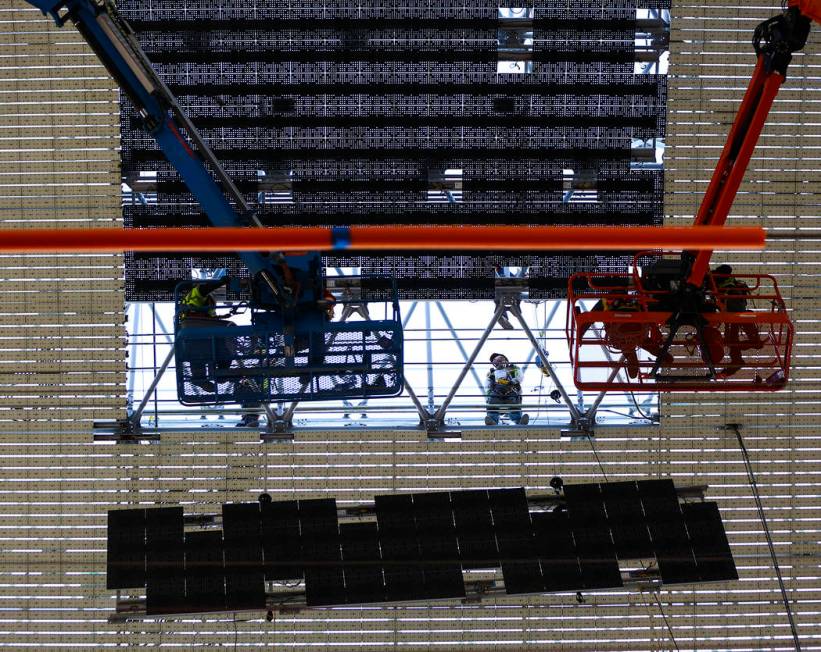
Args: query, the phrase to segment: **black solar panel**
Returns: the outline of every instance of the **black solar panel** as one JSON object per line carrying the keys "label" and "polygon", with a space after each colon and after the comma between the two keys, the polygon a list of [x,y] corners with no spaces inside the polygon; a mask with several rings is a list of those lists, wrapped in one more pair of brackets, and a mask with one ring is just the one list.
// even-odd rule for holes
{"label": "black solar panel", "polygon": [[465,596],[465,588],[464,579],[461,570],[458,566],[433,566],[426,564],[424,568],[424,583],[421,594],[421,599],[432,599],[459,598]]}
{"label": "black solar panel", "polygon": [[512,529],[516,530],[529,529],[530,519],[526,494],[523,488],[515,488],[513,489],[494,489],[488,491],[488,497],[495,529],[497,533]]}
{"label": "black solar panel", "polygon": [[261,509],[262,520],[261,525],[262,535],[265,579],[271,581],[303,579],[304,575],[304,567],[302,559],[299,512],[298,501],[282,501],[262,504]]}
{"label": "black solar panel", "polygon": [[606,527],[607,518],[604,506],[604,498],[601,493],[598,484],[581,484],[577,485],[565,485],[564,490],[569,518],[572,526],[599,527]]}
{"label": "black solar panel", "polygon": [[301,532],[310,534],[316,532],[322,534],[338,531],[336,499],[311,499],[311,500],[299,500],[299,516]]}
{"label": "black solar panel", "polygon": [[146,578],[146,517],[144,509],[108,511],[107,540],[107,577],[106,584],[108,589],[121,589],[145,586]]}
{"label": "black solar panel", "polygon": [[385,590],[377,524],[368,522],[340,524],[340,536],[342,552],[346,602],[353,604],[380,602],[385,601]]}
{"label": "black solar panel", "polygon": [[186,610],[184,568],[184,528],[182,507],[163,508],[146,510],[146,550],[147,554],[146,565],[147,580],[146,589],[146,611],[150,614],[181,612]]}
{"label": "black solar panel", "polygon": [[169,547],[182,548],[184,527],[183,518],[183,507],[175,507],[157,508],[146,510],[146,545],[149,551],[154,551]]}
{"label": "black solar panel", "polygon": [[502,562],[502,570],[506,593],[511,594],[541,593],[547,590],[555,590],[553,589],[545,589],[545,582],[542,576],[542,571],[538,560],[530,560],[532,561],[506,562]]}
{"label": "black solar panel", "polygon": [[147,579],[146,592],[146,611],[148,615],[190,612],[190,606],[185,595],[185,579],[181,571],[164,575],[149,575]]}
{"label": "black solar panel", "polygon": [[222,509],[222,518],[223,536],[226,541],[237,541],[258,540],[260,536],[261,521],[260,502],[252,503],[239,503],[223,504]]}
{"label": "black solar panel", "polygon": [[336,504],[334,499],[299,500],[299,513],[301,536],[302,559],[305,566],[306,603],[311,606],[339,604],[345,604],[345,592]]}
{"label": "black solar panel", "polygon": [[306,603],[309,606],[329,606],[346,604],[347,599],[343,573],[340,566],[332,567],[306,567],[305,589]]}
{"label": "black solar panel", "polygon": [[112,552],[125,551],[137,560],[142,549],[147,563],[128,587],[146,585],[146,612],[153,614],[264,608],[266,601],[264,579],[278,581],[305,578],[305,599],[309,607],[465,597],[463,568],[502,568],[507,594],[593,590],[623,586],[615,548],[625,558],[646,557],[649,540],[664,584],[737,579],[737,573],[716,503],[679,504],[672,482],[649,481],[565,486],[566,503],[549,512],[530,511],[524,489],[481,490],[377,496],[374,503],[377,522],[339,523],[334,499],[224,505],[222,531],[183,532],[182,509],[120,510],[109,513],[109,587],[123,582]]}
{"label": "black solar panel", "polygon": [[466,490],[451,492],[451,501],[462,563],[462,568],[466,570],[499,566],[499,554],[496,542],[488,494],[487,490]]}
{"label": "black solar panel", "polygon": [[455,525],[449,493],[412,494],[416,539],[423,575],[422,594],[429,599],[464,596],[464,585]]}
{"label": "black solar panel", "polygon": [[565,485],[564,490],[567,501],[568,516],[575,543],[575,550],[579,560],[584,588],[591,589],[621,586],[622,582],[604,502],[605,497],[599,484],[582,485]]}
{"label": "black solar panel", "polygon": [[543,512],[531,514],[536,548],[541,568],[543,590],[548,592],[574,590],[580,590],[584,587],[580,566],[568,517],[566,512]]}
{"label": "black solar panel", "polygon": [[263,564],[263,550],[261,532],[261,520],[260,503],[223,504],[223,530],[226,582],[226,604],[229,609],[239,609],[262,608],[265,602]]}
{"label": "black solar panel", "polygon": [[424,576],[420,560],[419,546],[416,536],[413,501],[411,494],[401,495],[375,496],[375,505],[384,570],[387,601],[404,600],[415,600],[424,598]]}
{"label": "black solar panel", "polygon": [[185,533],[185,574],[186,600],[191,612],[224,610],[226,603],[225,572],[223,554],[223,540],[221,531],[201,531]]}
{"label": "black solar panel", "polygon": [[677,492],[671,479],[640,481],[637,483],[644,513],[649,521],[658,517],[666,520],[671,513],[680,513]]}
{"label": "black solar panel", "polygon": [[687,532],[675,489],[671,481],[652,481],[645,483],[639,483],[643,506],[646,516],[654,553],[656,557],[662,581],[667,584],[695,581],[697,577],[695,560],[687,538]]}
{"label": "black solar panel", "polygon": [[738,575],[716,502],[703,502],[701,503],[688,503],[681,506],[688,532],[688,536],[697,568],[698,581],[738,580]]}
{"label": "black solar panel", "polygon": [[374,498],[376,518],[379,526],[380,538],[383,534],[398,535],[405,535],[412,538],[415,530],[413,499],[411,493],[401,495],[379,495]]}
{"label": "black solar panel", "polygon": [[173,576],[182,575],[184,554],[184,536],[183,513],[182,507],[171,507],[146,510],[146,544],[147,560],[146,569],[148,579],[155,578],[162,578],[167,579]]}
{"label": "black solar panel", "polygon": [[[261,571],[250,573],[227,573],[225,578],[226,594],[226,608],[230,610],[261,609],[266,605],[264,577]],[[247,556],[254,556],[250,549]],[[239,555],[235,553],[233,559],[237,559]],[[254,559],[249,563],[255,563]]]}
{"label": "black solar panel", "polygon": [[416,493],[411,496],[413,507],[413,516],[416,530],[420,532],[449,532],[455,534],[455,529],[450,496],[450,492],[437,492],[433,493]]}
{"label": "black solar panel", "polygon": [[[664,76],[634,74],[635,3],[537,5],[526,28],[510,30],[497,4],[470,2],[459,5],[413,0],[398,5],[352,2],[321,4],[222,2],[219,19],[205,0],[169,0],[159,9],[143,0],[120,0],[119,9],[131,21],[150,59],[161,67],[164,79],[266,225],[409,224],[661,224],[663,172],[630,165],[633,143],[664,136],[666,89]],[[618,257],[569,252],[553,256],[488,251],[481,254],[466,252],[432,256],[427,252],[326,257],[328,266],[361,267],[363,273],[396,275],[405,298],[493,298],[493,270],[496,265],[529,265],[536,283],[530,296],[562,296],[569,273],[583,269],[610,271],[626,262]],[[203,214],[139,126],[139,120],[124,95],[121,110],[123,178],[134,191],[125,193],[124,219],[128,227],[203,225]],[[233,274],[242,271],[233,256],[128,255],[126,277],[128,300],[168,300],[177,279],[190,278],[190,267],[228,267]],[[525,33],[536,45],[522,46]]]}
{"label": "black solar panel", "polygon": [[504,532],[497,530],[497,538],[501,560],[501,565],[506,591],[510,593],[523,593],[540,592],[544,590],[544,583],[538,555],[536,549],[535,524],[531,524],[527,529],[514,529]]}
{"label": "black solar panel", "polygon": [[544,589],[535,548],[535,542],[526,495],[523,488],[513,489],[490,490],[488,494],[506,590],[509,593],[520,593],[539,592]]}
{"label": "black solar panel", "polygon": [[652,543],[643,510],[640,495],[635,481],[608,483],[600,485],[606,511],[608,523],[612,536],[617,557],[623,559],[653,557]]}

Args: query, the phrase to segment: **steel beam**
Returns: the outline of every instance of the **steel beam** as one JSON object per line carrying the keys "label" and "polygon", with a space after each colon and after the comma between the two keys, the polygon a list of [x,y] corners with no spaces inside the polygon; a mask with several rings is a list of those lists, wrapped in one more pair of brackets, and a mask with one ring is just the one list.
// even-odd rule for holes
{"label": "steel beam", "polygon": [[138,428],[141,420],[141,416],[151,397],[174,356],[176,346],[172,344],[169,352],[156,374],[144,396],[141,402],[135,411],[129,418],[133,427]]}
{"label": "steel beam", "polygon": [[[468,358],[468,355],[462,343],[460,338],[452,324],[441,302],[437,301],[435,303],[445,323],[453,338],[454,342],[466,362]],[[480,395],[484,393],[485,389],[483,384],[478,375],[475,369],[471,366],[471,373],[479,391]],[[428,335],[430,338],[430,333]]]}
{"label": "steel beam", "polygon": [[[518,320],[537,353],[541,358],[548,373],[556,387],[559,391],[563,400],[567,406],[570,412],[571,420],[578,419],[581,415],[578,409],[569,396],[560,381],[548,358],[547,354],[543,349],[533,334],[523,317],[520,307],[517,302],[512,302],[507,308]],[[504,311],[505,308],[500,301],[500,308]]]}
{"label": "steel beam", "polygon": [[448,407],[465,377],[472,366],[479,352],[484,345],[493,329],[506,309],[504,302],[499,302],[490,321],[469,358],[466,362],[453,386],[443,402],[433,415],[433,419],[440,427],[444,420],[444,416]]}

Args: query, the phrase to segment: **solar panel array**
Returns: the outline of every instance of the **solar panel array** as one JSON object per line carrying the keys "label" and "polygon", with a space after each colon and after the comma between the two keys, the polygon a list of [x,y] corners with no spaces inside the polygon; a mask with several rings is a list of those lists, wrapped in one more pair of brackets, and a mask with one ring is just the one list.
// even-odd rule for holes
{"label": "solar panel array", "polygon": [[375,521],[338,522],[335,499],[223,504],[223,530],[185,531],[182,507],[109,511],[107,585],[110,590],[145,586],[147,614],[256,609],[265,608],[265,582],[304,581],[306,603],[310,606],[355,604],[465,597],[463,571],[501,567],[507,594],[590,590],[623,586],[618,560],[655,557],[664,584],[738,579],[716,503],[679,504],[672,480],[566,485],[566,509],[530,512],[524,489],[471,490],[375,496]]}
{"label": "solar panel array", "polygon": [[[119,10],[129,20],[149,58],[266,225],[413,224],[511,224],[516,225],[661,224],[662,171],[630,168],[633,143],[664,136],[666,85],[664,76],[635,74],[636,11],[634,2],[537,4],[531,9],[503,9],[498,2],[432,3],[426,1],[362,3],[353,0],[303,4],[272,0],[263,2],[186,0],[121,0]],[[420,251],[404,255],[330,256],[326,264],[399,277],[403,298],[490,298],[495,265],[530,265],[532,276],[551,282],[544,292],[560,297],[568,274],[583,269],[612,269],[619,258],[569,252],[554,256],[493,252],[430,256]],[[126,97],[122,96],[122,177],[130,189],[123,209],[126,227],[203,226],[209,222],[145,131]],[[176,280],[189,277],[191,267],[228,267],[235,275],[243,272],[234,257],[134,254],[126,259],[127,296],[132,300],[169,300]]]}

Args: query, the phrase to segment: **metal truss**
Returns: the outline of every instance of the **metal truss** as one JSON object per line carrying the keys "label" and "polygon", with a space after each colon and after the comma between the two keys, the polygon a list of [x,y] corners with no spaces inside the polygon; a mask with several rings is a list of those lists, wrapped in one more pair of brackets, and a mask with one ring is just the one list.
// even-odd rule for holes
{"label": "metal truss", "polygon": [[[484,401],[485,389],[483,380],[475,366],[478,357],[497,325],[508,331],[514,328],[509,317],[519,326],[530,347],[522,370],[526,370],[535,360],[554,388],[555,405],[546,407],[540,404],[537,409],[550,413],[564,409],[568,419],[557,424],[518,426],[530,429],[560,429],[563,436],[587,438],[594,434],[597,414],[606,394],[602,391],[590,401],[574,388],[568,389],[563,384],[548,351],[533,328],[544,338],[562,303],[556,301],[545,314],[543,322],[532,328],[522,311],[522,301],[527,300],[527,281],[523,278],[497,278],[493,312],[480,337],[470,349],[442,302],[412,302],[405,311],[402,328],[407,328],[412,317],[424,313],[424,327],[421,331],[425,347],[425,359],[414,363],[426,369],[427,388],[422,398],[406,375],[404,395],[388,404],[382,399],[370,402],[366,399],[357,402],[345,401],[334,408],[321,408],[339,413],[345,426],[354,430],[367,427],[350,418],[351,414],[367,415],[388,413],[417,414],[417,427],[433,439],[458,438],[465,426],[460,426],[457,418],[448,418],[449,411],[454,409],[454,401],[469,376],[471,386],[470,395],[482,397],[471,404],[459,403],[458,409],[463,415],[467,409],[483,415],[488,406]],[[294,402],[263,405],[258,408],[184,408],[180,406],[160,410],[158,406],[158,388],[174,357],[173,336],[152,304],[153,325],[148,336],[171,348],[157,367],[158,356],[155,348],[154,375],[141,400],[124,422],[95,424],[95,439],[123,441],[153,439],[162,431],[157,422],[146,428],[142,423],[149,405],[154,401],[154,414],[170,415],[178,419],[204,419],[209,415],[227,416],[260,411],[265,417],[260,433],[262,439],[273,441],[291,439],[302,427],[297,416],[309,418],[318,408]],[[434,392],[434,375],[440,362],[434,359],[433,343],[438,333],[444,333],[460,357],[461,370],[443,396]],[[339,321],[347,321],[355,317],[371,319],[367,304],[348,294]],[[431,321],[435,313],[446,327],[434,332]],[[132,331],[141,327],[138,312],[132,325]],[[634,399],[635,411],[643,417],[642,407]],[[603,356],[612,361],[612,354],[603,346]],[[616,366],[610,379],[623,372]],[[533,404],[523,403],[523,409],[533,408]],[[133,392],[133,375],[128,382]],[[647,398],[652,401],[657,395],[651,394]],[[630,415],[634,414],[634,408],[629,406]]]}

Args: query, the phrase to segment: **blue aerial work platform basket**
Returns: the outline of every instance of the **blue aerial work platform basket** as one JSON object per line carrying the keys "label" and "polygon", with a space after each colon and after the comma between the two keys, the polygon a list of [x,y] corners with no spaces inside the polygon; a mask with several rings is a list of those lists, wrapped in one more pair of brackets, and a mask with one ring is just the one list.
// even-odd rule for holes
{"label": "blue aerial work platform basket", "polygon": [[393,319],[318,323],[311,319],[312,329],[297,328],[289,351],[281,321],[264,311],[252,311],[252,325],[237,325],[226,319],[203,316],[180,319],[180,289],[178,287],[175,346],[176,371],[179,401],[186,405],[205,405],[239,403],[244,405],[285,401],[308,401],[354,399],[397,396],[403,389],[403,336],[398,303],[395,294],[392,303]]}

